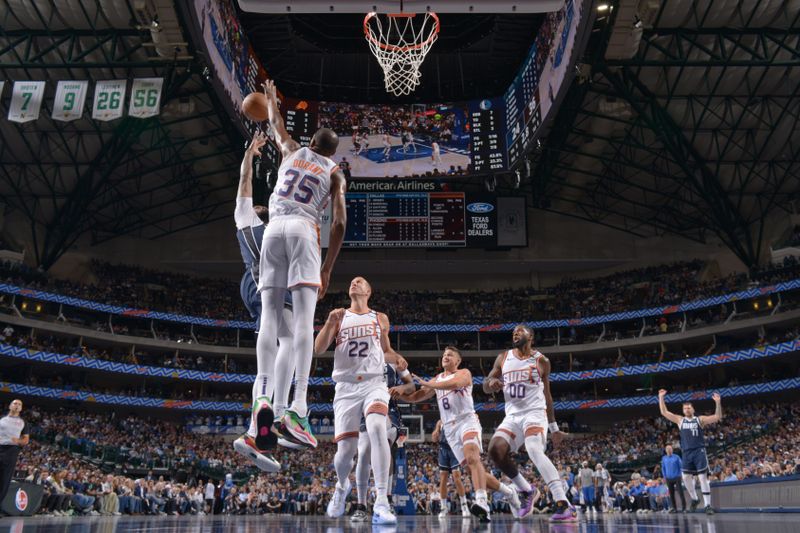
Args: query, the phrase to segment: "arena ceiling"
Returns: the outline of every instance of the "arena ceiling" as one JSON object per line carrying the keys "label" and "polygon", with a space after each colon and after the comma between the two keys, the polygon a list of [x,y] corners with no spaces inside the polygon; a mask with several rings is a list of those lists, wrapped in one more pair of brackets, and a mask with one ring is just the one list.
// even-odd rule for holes
{"label": "arena ceiling", "polygon": [[[25,215],[30,224],[36,263],[48,269],[81,235],[90,234],[95,244],[123,234],[155,238],[231,215],[232,197],[242,145],[241,138],[207,80],[172,0],[71,0],[58,3],[57,10],[51,0],[0,0],[0,80],[48,80],[39,120],[23,124],[0,119],[0,196],[8,208]],[[75,122],[55,122],[49,117],[57,80],[90,80],[90,88],[97,80],[164,77],[161,116],[145,119],[125,117],[111,122],[92,121],[89,110]],[[7,86],[2,108],[8,109],[11,88]]]}
{"label": "arena ceiling", "polygon": [[385,91],[382,71],[364,39],[363,26],[364,14],[315,14],[285,15],[248,13],[240,10],[239,17],[256,52],[269,74],[279,82],[279,87],[285,94],[305,99],[365,103],[461,101],[471,99],[500,96],[505,92],[522,64],[544,18],[544,14],[517,14],[513,15],[442,13],[439,38],[422,64],[420,86],[408,97],[399,100]]}
{"label": "arena ceiling", "polygon": [[[717,2],[710,0],[623,0],[598,17],[579,73],[539,149],[531,154],[531,178],[523,178],[522,189],[531,195],[531,205],[644,236],[674,233],[701,243],[716,235],[748,265],[757,262],[767,214],[787,209],[800,190],[800,97],[800,5],[797,1]],[[49,80],[40,120],[22,125],[0,119],[0,195],[8,207],[28,218],[35,246],[35,261],[47,269],[82,235],[89,234],[96,243],[121,235],[156,238],[229,216],[242,140],[206,77],[173,0],[68,0],[55,9],[49,0],[0,0],[0,80]],[[359,32],[342,36],[353,22],[348,15],[246,16],[244,21],[268,70],[287,94],[308,98],[367,101],[384,97],[381,78]],[[541,15],[447,15],[442,20],[457,32],[444,35],[424,65],[422,86],[415,96],[423,100],[456,99],[502,94],[530,45]],[[161,116],[145,120],[126,118],[105,124],[85,117],[69,124],[49,120],[55,80],[68,79],[100,80],[158,75],[165,78]],[[3,97],[2,108],[7,110],[10,96]],[[151,28],[157,13],[159,31]]]}
{"label": "arena ceiling", "polygon": [[712,236],[718,237],[748,266],[760,260],[767,217],[776,211],[789,212],[800,191],[800,6],[797,1],[724,2],[700,0],[622,1],[611,14],[600,13],[579,74],[571,87],[546,141],[533,155],[532,185],[534,205],[643,236],[674,233],[702,243]]}

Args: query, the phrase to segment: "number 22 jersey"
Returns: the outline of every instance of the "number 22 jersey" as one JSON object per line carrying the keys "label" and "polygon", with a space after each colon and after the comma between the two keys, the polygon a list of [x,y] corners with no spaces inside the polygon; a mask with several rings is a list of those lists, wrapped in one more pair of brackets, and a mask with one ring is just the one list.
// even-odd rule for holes
{"label": "number 22 jersey", "polygon": [[332,377],[335,383],[346,382],[355,383],[371,380],[379,377],[384,380],[384,352],[381,345],[381,329],[377,312],[373,310],[363,314],[359,314],[346,310],[337,334]]}

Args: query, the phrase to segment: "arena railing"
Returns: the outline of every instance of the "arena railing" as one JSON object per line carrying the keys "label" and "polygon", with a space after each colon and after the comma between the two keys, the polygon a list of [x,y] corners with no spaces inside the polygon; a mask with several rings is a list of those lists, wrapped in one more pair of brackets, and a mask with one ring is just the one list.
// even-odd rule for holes
{"label": "arena railing", "polygon": [[[705,309],[724,304],[731,304],[735,306],[737,301],[767,296],[800,289],[800,278],[790,281],[738,291],[731,293],[679,304],[641,309],[587,317],[531,321],[524,323],[535,329],[549,329],[566,327],[597,325],[613,322],[666,316]],[[256,322],[200,317],[112,305],[8,284],[0,283],[0,293],[43,301],[125,317],[155,320],[218,328],[254,330]],[[392,325],[392,332],[421,333],[470,333],[510,331],[519,323],[504,323],[500,324],[426,324]]]}
{"label": "arena railing", "polygon": [[[133,375],[141,377],[148,377],[221,383],[238,383],[251,385],[255,376],[250,374],[214,372],[123,363],[98,359],[77,355],[69,355],[44,351],[36,351],[21,347],[0,343],[0,357],[19,359],[26,361],[68,366],[100,371]],[[713,354],[657,363],[642,364],[582,371],[553,372],[550,378],[552,382],[576,382],[603,379],[615,379],[634,376],[673,372],[733,363],[765,359],[800,351],[800,339],[754,348]],[[310,377],[309,384],[313,386],[331,386],[335,384],[331,377]],[[476,376],[473,383],[478,386],[483,383],[484,377]]]}
{"label": "arena railing", "polygon": [[[0,393],[45,399],[63,400],[139,408],[171,409],[185,411],[218,412],[236,414],[250,411],[250,402],[238,402],[199,400],[181,400],[117,395],[87,391],[77,391],[0,381]],[[668,394],[665,400],[669,403],[708,400],[715,391],[727,398],[767,394],[800,389],[800,376],[782,380],[756,383],[704,390]],[[657,399],[654,394],[640,396],[600,399],[555,401],[554,406],[557,411],[574,411],[657,406]],[[476,412],[504,412],[504,402],[476,402],[475,406]],[[318,414],[333,413],[332,404],[314,403],[308,406],[311,411]]]}

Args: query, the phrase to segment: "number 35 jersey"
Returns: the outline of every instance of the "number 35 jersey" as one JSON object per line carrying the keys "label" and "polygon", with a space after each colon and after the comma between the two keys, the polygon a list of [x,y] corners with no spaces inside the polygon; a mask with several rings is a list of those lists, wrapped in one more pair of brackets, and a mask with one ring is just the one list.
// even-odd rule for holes
{"label": "number 35 jersey", "polygon": [[502,374],[505,409],[506,415],[513,415],[535,410],[546,408],[544,389],[539,370],[539,360],[544,356],[535,349],[531,357],[524,359],[518,358],[513,350],[509,350],[506,354],[502,367]]}
{"label": "number 35 jersey", "polygon": [[343,382],[349,382],[354,383],[371,380],[379,377],[384,380],[384,352],[381,345],[381,330],[377,312],[372,310],[364,314],[359,314],[346,310],[338,332],[334,354],[334,365],[332,378],[336,383]]}
{"label": "number 35 jersey", "polygon": [[[472,384],[458,389],[448,390],[436,390],[436,394],[442,423],[446,424],[469,415],[475,414],[472,392]],[[455,374],[447,374],[441,373],[436,378],[436,382],[445,382],[454,378]]]}
{"label": "number 35 jersey", "polygon": [[283,160],[279,168],[275,188],[269,199],[269,214],[270,218],[282,216],[297,216],[308,219],[319,224],[329,199],[331,183],[331,174],[338,169],[338,165],[331,159],[315,152],[309,148],[302,147]]}

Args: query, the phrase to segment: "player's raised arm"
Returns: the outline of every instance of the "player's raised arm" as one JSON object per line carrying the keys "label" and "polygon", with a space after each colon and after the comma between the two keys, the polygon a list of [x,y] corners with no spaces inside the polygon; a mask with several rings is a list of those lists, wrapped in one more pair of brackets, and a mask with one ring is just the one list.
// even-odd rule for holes
{"label": "player's raised arm", "polygon": [[326,351],[337,335],[339,328],[344,316],[345,310],[342,308],[332,310],[329,314],[325,324],[317,336],[314,343],[314,353],[318,356],[322,354]]}
{"label": "player's raised arm", "polygon": [[386,363],[395,365],[401,376],[407,373],[408,363],[405,358],[398,353],[392,348],[389,334],[391,327],[388,317],[385,313],[377,313],[378,319],[381,330],[381,336],[380,340],[382,349],[384,353]]}
{"label": "player's raised arm", "polygon": [[264,93],[267,98],[267,105],[268,117],[270,124],[273,129],[283,157],[286,157],[300,148],[299,143],[293,139],[286,129],[278,105],[277,89],[273,80],[266,80],[262,85]]}
{"label": "player's raised arm", "polygon": [[338,169],[331,174],[331,185],[330,190],[332,206],[332,217],[330,229],[329,244],[321,271],[321,287],[318,296],[319,299],[323,298],[328,288],[333,267],[341,248],[345,234],[347,218],[345,197],[346,187],[346,180],[342,171]]}
{"label": "player's raised arm", "polygon": [[253,198],[252,182],[253,170],[253,157],[261,155],[261,148],[267,143],[267,136],[262,132],[257,132],[253,138],[245,152],[241,165],[240,172],[240,178],[237,193],[237,198]]}
{"label": "player's raised arm", "polygon": [[713,415],[699,416],[700,422],[703,426],[719,422],[722,418],[721,396],[717,393],[713,393],[712,397],[715,402],[715,412]]}
{"label": "player's raised arm", "polygon": [[664,389],[660,389],[658,395],[660,414],[672,422],[679,425],[683,417],[670,412],[667,408],[665,401],[665,397],[668,392]]}
{"label": "player's raised arm", "polygon": [[505,355],[505,353],[502,353],[497,356],[492,369],[489,374],[485,379],[482,386],[484,392],[488,394],[492,394],[503,389],[502,374],[502,367]]}

